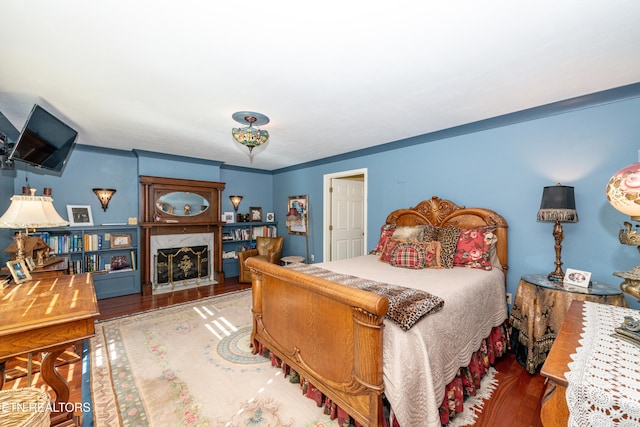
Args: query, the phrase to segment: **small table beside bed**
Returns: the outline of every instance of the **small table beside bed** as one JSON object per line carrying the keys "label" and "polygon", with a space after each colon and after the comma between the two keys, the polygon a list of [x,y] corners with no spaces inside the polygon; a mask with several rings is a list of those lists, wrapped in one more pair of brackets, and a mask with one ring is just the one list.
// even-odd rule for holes
{"label": "small table beside bed", "polygon": [[[284,267],[255,260],[246,261],[252,272],[253,294],[253,320],[252,343],[254,353],[265,348],[308,381],[361,425],[378,426],[383,424],[383,392],[390,405],[395,424],[402,427],[421,426],[439,426],[448,422],[442,415],[443,408],[451,407],[451,416],[460,411],[462,386],[474,394],[489,366],[482,366],[505,352],[507,311],[505,290],[507,263],[507,224],[503,217],[490,209],[459,206],[450,201],[432,197],[412,208],[396,210],[389,214],[381,230],[381,238],[375,253],[345,260],[308,265],[300,264]],[[374,282],[374,287],[399,286],[403,295],[427,295],[429,300],[441,300],[441,304],[412,322],[411,327],[393,320],[392,312],[397,301],[394,293],[380,294],[342,283]],[[425,249],[426,261],[414,258],[416,245]],[[460,378],[462,369],[472,378]]]}

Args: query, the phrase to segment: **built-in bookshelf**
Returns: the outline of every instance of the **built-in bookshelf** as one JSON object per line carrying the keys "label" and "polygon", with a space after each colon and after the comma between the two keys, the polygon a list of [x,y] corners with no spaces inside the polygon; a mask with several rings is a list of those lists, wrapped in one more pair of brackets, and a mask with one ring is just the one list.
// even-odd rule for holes
{"label": "built-in bookshelf", "polygon": [[96,294],[98,299],[137,293],[141,293],[138,263],[138,249],[139,235],[138,226],[122,225],[77,228],[73,227],[41,229],[29,235],[42,238],[56,256],[68,258],[71,272],[75,274],[86,273],[92,273]]}
{"label": "built-in bookshelf", "polygon": [[255,248],[256,237],[277,237],[277,223],[273,222],[241,222],[239,223],[227,223],[223,228],[222,241],[223,239],[223,252],[222,254],[225,277],[235,277],[239,276],[239,270],[237,252]]}

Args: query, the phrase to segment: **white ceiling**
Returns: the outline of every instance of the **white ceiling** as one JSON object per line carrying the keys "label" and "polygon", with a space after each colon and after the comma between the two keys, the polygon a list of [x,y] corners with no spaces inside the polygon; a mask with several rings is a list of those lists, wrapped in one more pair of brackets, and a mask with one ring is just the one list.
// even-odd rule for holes
{"label": "white ceiling", "polygon": [[[248,0],[241,1],[185,0],[1,0],[0,5],[0,110],[20,130],[33,104],[38,103],[80,131],[78,143],[126,150],[137,149],[222,161],[228,164],[271,170],[402,139],[640,81],[640,0],[495,1],[461,0],[338,1]],[[272,120],[264,127],[271,135],[268,147],[250,162],[247,150],[238,148],[231,138],[232,113],[243,110],[258,111]]]}

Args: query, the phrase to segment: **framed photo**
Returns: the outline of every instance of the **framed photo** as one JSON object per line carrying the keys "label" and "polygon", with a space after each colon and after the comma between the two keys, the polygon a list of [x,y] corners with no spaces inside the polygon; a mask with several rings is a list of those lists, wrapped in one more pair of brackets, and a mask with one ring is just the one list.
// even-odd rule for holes
{"label": "framed photo", "polygon": [[110,244],[111,248],[127,248],[132,246],[132,238],[130,234],[110,234]]}
{"label": "framed photo", "polygon": [[261,222],[263,221],[262,216],[262,208],[260,207],[250,207],[250,221],[253,222]]}
{"label": "framed photo", "polygon": [[308,235],[308,195],[303,195],[299,196],[288,196],[288,202],[286,222],[289,234]]}
{"label": "framed photo", "polygon": [[25,263],[30,271],[33,271],[36,267],[36,265],[32,257],[30,256],[26,257],[25,258]]}
{"label": "framed photo", "polygon": [[266,222],[274,222],[275,220],[275,214],[272,212],[268,212],[266,215]]}
{"label": "framed photo", "polygon": [[563,283],[569,284],[582,287],[589,287],[590,283],[591,272],[582,271],[568,268],[565,273],[564,280],[563,278]]}
{"label": "framed photo", "polygon": [[24,261],[11,260],[6,263],[6,264],[16,284],[19,284],[31,280],[32,278]]}
{"label": "framed photo", "polygon": [[234,212],[224,212],[223,215],[223,221],[225,221],[227,223],[235,223],[235,217]]}
{"label": "framed photo", "polygon": [[71,226],[93,226],[93,219],[92,215],[91,206],[87,205],[67,205],[68,219]]}

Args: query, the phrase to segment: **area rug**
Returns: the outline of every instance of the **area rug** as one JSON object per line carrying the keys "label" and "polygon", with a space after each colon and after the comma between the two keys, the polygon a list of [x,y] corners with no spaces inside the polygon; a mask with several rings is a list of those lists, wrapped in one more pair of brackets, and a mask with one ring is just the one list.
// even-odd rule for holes
{"label": "area rug", "polygon": [[[89,341],[85,371],[89,373],[90,395],[84,398],[90,403],[91,413],[83,415],[83,427],[145,426],[254,427],[280,426],[305,427],[338,426],[310,399],[303,396],[299,385],[290,383],[289,378],[283,378],[282,370],[272,366],[269,359],[250,353],[251,315],[251,289],[97,323],[96,336]],[[485,393],[467,402],[465,411],[456,417],[453,425],[471,425],[484,400],[489,397],[496,384],[493,373],[483,379],[481,391]]]}
{"label": "area rug", "polygon": [[[337,426],[312,400],[303,396],[299,385],[290,383],[282,374],[282,370],[271,366],[269,359],[251,354],[249,345],[251,328],[251,290],[233,293],[96,324],[96,336],[90,340],[90,361],[93,425],[97,427],[132,426],[199,426]],[[83,425],[90,421],[83,417]]]}

